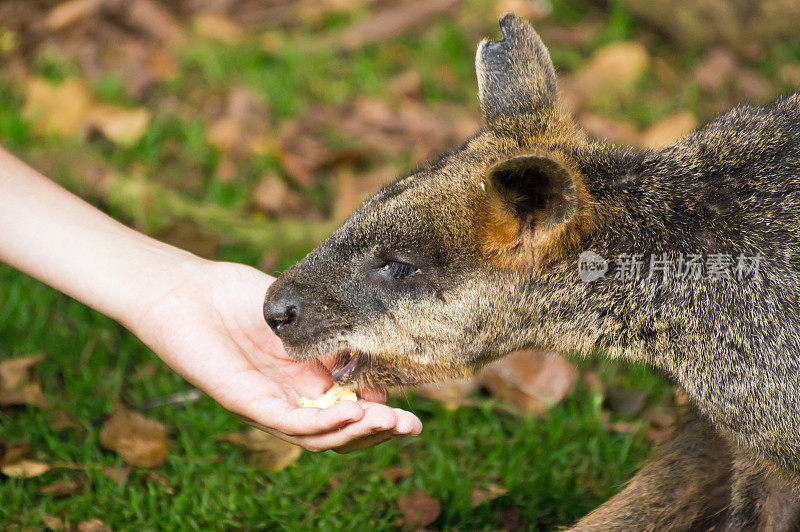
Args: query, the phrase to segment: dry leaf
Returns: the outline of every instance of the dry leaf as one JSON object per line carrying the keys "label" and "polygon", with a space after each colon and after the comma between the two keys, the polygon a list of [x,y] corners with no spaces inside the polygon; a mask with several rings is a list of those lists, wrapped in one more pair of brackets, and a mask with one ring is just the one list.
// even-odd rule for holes
{"label": "dry leaf", "polygon": [[690,399],[684,390],[677,386],[673,386],[673,394],[675,405],[678,407],[688,407],[691,403]]}
{"label": "dry leaf", "polygon": [[764,77],[752,70],[748,69],[740,69],[736,74],[736,82],[741,98],[758,103],[763,103],[770,99],[773,94],[772,84]]}
{"label": "dry leaf", "polygon": [[90,520],[79,523],[77,528],[79,532],[112,532],[112,528],[107,525],[101,520],[96,518]]}
{"label": "dry leaf", "polygon": [[352,51],[371,44],[384,42],[405,33],[412,31],[420,31],[434,23],[438,16],[455,9],[459,4],[458,0],[407,0],[390,6],[374,13],[360,23],[351,26],[329,39],[324,39],[319,46],[344,51]]}
{"label": "dry leaf", "polygon": [[10,359],[0,360],[0,390],[12,390],[20,387],[30,379],[30,368],[45,358],[43,352],[29,355]]}
{"label": "dry leaf", "polygon": [[267,138],[264,126],[268,123],[268,110],[261,96],[248,89],[241,87],[233,87],[228,93],[224,113],[213,121],[207,131],[206,137],[209,143],[222,151],[237,154],[255,154],[264,153],[273,149],[271,137]]}
{"label": "dry leaf", "polygon": [[632,124],[628,122],[617,120],[601,115],[593,113],[584,113],[578,118],[584,129],[592,136],[598,139],[602,139],[614,144],[627,145],[639,145],[640,141],[638,129]]}
{"label": "dry leaf", "polygon": [[583,381],[589,389],[593,391],[602,397],[605,395],[605,384],[599,375],[596,371],[587,371],[583,376]]}
{"label": "dry leaf", "polygon": [[655,404],[645,409],[642,413],[642,417],[650,421],[651,424],[658,428],[672,427],[675,423],[677,416],[676,410],[663,404]]}
{"label": "dry leaf", "polygon": [[666,146],[676,141],[680,138],[689,133],[697,126],[697,121],[692,113],[688,111],[682,111],[665,118],[654,124],[642,133],[642,145],[646,147],[658,148]]}
{"label": "dry leaf", "polygon": [[[347,166],[361,166],[368,161],[379,162],[388,155],[409,154],[414,160],[423,160],[461,140],[479,128],[478,118],[471,111],[460,107],[444,106],[433,108],[411,100],[403,100],[391,103],[362,97],[338,106],[318,106],[302,116],[284,123],[278,132],[278,154],[285,172],[303,187],[310,187],[321,173]],[[337,147],[332,147],[327,140],[333,130],[337,135]]]}
{"label": "dry leaf", "polygon": [[0,454],[0,466],[12,464],[17,462],[30,455],[32,450],[30,446],[26,444],[15,444],[9,445],[0,443],[0,447],[2,451]]}
{"label": "dry leaf", "polygon": [[259,210],[274,215],[297,215],[308,211],[309,207],[302,195],[288,187],[280,177],[273,172],[263,175],[253,192],[252,199],[253,205]]}
{"label": "dry leaf", "polygon": [[419,528],[423,528],[435,521],[441,512],[441,506],[438,500],[428,495],[415,486],[412,491],[411,495],[402,495],[396,500],[403,517],[397,521],[397,526],[407,530]]}
{"label": "dry leaf", "polygon": [[35,477],[44,474],[50,470],[50,466],[45,463],[33,460],[23,459],[12,464],[0,466],[0,472],[9,477],[16,478],[21,478],[25,479]]}
{"label": "dry leaf", "polygon": [[573,75],[566,84],[573,97],[577,98],[579,102],[588,101],[598,93],[604,96],[625,94],[631,90],[647,68],[650,62],[649,54],[640,42],[623,42],[610,43],[596,51],[587,63]]}
{"label": "dry leaf", "polygon": [[80,484],[74,480],[60,480],[62,481],[57,481],[45,486],[39,490],[39,494],[44,494],[51,495],[55,497],[62,497],[74,494],[79,490]]}
{"label": "dry leaf", "polygon": [[492,394],[499,398],[510,402],[519,408],[535,415],[543,412],[572,392],[577,381],[578,373],[573,364],[557,353],[524,350],[512,353],[486,368],[482,375],[483,381]]}
{"label": "dry leaf", "polygon": [[737,59],[731,51],[725,48],[719,47],[715,47],[706,54],[705,58],[693,69],[693,77],[695,81],[701,89],[711,92],[718,90],[727,82],[732,81],[739,67]]}
{"label": "dry leaf", "polygon": [[50,412],[50,424],[54,430],[59,431],[69,428],[77,428],[81,426],[75,421],[63,410],[55,410]]}
{"label": "dry leaf", "polygon": [[414,472],[413,468],[398,466],[388,467],[381,471],[380,475],[386,478],[395,482],[411,476]]}
{"label": "dry leaf", "polygon": [[473,406],[476,402],[468,397],[480,384],[479,378],[475,377],[470,377],[461,379],[454,379],[439,383],[433,383],[421,385],[415,388],[419,395],[442,402],[448,410],[455,410],[461,407]]}
{"label": "dry leaf", "polygon": [[150,120],[150,112],[145,108],[133,109],[126,109],[110,105],[97,105],[92,108],[87,117],[87,124],[95,128],[110,140],[120,145],[129,146],[139,141],[146,131]]}
{"label": "dry leaf", "polygon": [[115,2],[113,6],[118,7],[114,15],[121,18],[129,25],[168,44],[174,43],[182,38],[183,34],[180,24],[165,7],[152,0],[128,0],[124,2]]}
{"label": "dry leaf", "polygon": [[49,530],[54,531],[59,531],[64,530],[65,526],[64,522],[61,518],[51,515],[45,514],[40,515],[42,521]]}
{"label": "dry leaf", "polygon": [[83,129],[85,117],[91,107],[92,99],[89,91],[83,82],[76,78],[69,78],[60,83],[55,84],[42,79],[33,78],[28,81],[26,88],[23,116],[31,122],[34,131],[39,134],[74,135]]}
{"label": "dry leaf", "polygon": [[255,429],[251,429],[244,433],[231,433],[218,436],[218,440],[231,443],[251,453],[256,465],[270,471],[280,471],[298,459],[303,453],[301,448],[262,431]]}
{"label": "dry leaf", "polygon": [[218,14],[210,13],[201,13],[194,18],[194,29],[202,37],[223,42],[230,45],[239,44],[243,38],[243,32],[242,27],[232,20]]}
{"label": "dry leaf", "polygon": [[102,473],[104,477],[118,484],[123,485],[127,484],[132,468],[131,466],[125,465],[121,466],[107,466],[102,468]]}
{"label": "dry leaf", "polygon": [[12,390],[0,390],[0,405],[21,405],[26,404],[43,409],[48,406],[48,402],[47,398],[44,394],[39,383],[29,382],[18,389]]}
{"label": "dry leaf", "polygon": [[473,489],[471,495],[471,506],[474,508],[484,503],[498,498],[506,494],[509,491],[505,488],[496,484],[488,484],[482,487]]}
{"label": "dry leaf", "polygon": [[621,433],[634,433],[642,428],[642,423],[638,422],[620,421],[612,423],[611,427],[614,432]]}
{"label": "dry leaf", "polygon": [[626,417],[632,417],[641,412],[645,405],[646,399],[646,393],[640,390],[632,389],[628,389],[613,385],[608,385],[606,391],[605,403],[611,411]]}
{"label": "dry leaf", "polygon": [[87,18],[96,14],[106,0],[68,0],[57,5],[49,12],[44,20],[44,25],[51,31],[58,31],[83,19]]}
{"label": "dry leaf", "polygon": [[496,0],[494,12],[500,14],[508,12],[512,12],[524,19],[530,22],[537,21],[549,15],[552,11],[552,6],[549,1],[541,0]]}
{"label": "dry leaf", "polygon": [[394,168],[387,165],[368,172],[356,174],[347,168],[336,175],[336,194],[333,203],[333,210],[332,217],[338,223],[342,222],[360,207],[362,203],[382,186],[392,181],[395,176]]}
{"label": "dry leaf", "polygon": [[103,425],[100,436],[101,445],[106,448],[120,453],[125,461],[135,466],[144,467],[153,467],[163,464],[166,459],[169,443],[165,426],[160,422],[147,418],[142,415],[127,408],[118,402],[111,416]]}
{"label": "dry leaf", "polygon": [[780,79],[785,83],[796,87],[800,87],[800,63],[788,63],[780,67],[779,72]]}

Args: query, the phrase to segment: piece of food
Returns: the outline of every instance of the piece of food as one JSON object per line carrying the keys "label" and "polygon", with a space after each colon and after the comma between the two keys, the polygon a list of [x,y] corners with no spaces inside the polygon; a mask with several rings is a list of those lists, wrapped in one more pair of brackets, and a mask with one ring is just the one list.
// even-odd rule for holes
{"label": "piece of food", "polygon": [[310,399],[302,396],[299,400],[299,406],[304,407],[311,407],[324,409],[340,402],[348,400],[351,401],[357,401],[357,396],[355,392],[348,388],[334,384],[325,394],[315,399]]}

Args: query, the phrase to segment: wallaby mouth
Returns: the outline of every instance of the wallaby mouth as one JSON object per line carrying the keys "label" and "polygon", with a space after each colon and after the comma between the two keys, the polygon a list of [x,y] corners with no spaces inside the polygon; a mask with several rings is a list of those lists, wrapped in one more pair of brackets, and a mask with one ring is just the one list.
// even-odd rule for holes
{"label": "wallaby mouth", "polygon": [[339,354],[336,361],[331,369],[331,375],[333,380],[338,384],[345,384],[353,380],[361,366],[361,354],[350,351],[346,351]]}

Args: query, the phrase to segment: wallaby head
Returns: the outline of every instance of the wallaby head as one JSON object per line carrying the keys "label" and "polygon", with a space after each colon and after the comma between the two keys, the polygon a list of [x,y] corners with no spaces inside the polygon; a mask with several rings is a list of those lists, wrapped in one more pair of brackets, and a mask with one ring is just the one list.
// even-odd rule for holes
{"label": "wallaby head", "polygon": [[529,334],[520,334],[520,321],[530,317],[531,297],[561,290],[567,270],[577,283],[573,253],[578,242],[597,222],[592,202],[569,155],[586,141],[559,105],[554,69],[548,53],[535,31],[519,17],[508,13],[499,21],[504,39],[480,43],[476,63],[485,128],[460,147],[385,187],[367,201],[327,240],[279,278],[266,295],[265,318],[280,337],[290,355],[303,360],[317,358],[334,367],[334,379],[341,383],[375,386],[416,383],[468,374],[495,358],[530,343]]}

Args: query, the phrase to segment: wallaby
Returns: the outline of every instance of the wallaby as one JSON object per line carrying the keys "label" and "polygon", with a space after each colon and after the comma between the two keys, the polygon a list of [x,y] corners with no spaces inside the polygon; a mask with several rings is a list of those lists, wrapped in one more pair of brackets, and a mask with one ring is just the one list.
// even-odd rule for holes
{"label": "wallaby", "polygon": [[264,318],[298,360],[318,359],[333,367],[334,381],[355,386],[405,385],[462,376],[514,350],[531,347],[589,354],[601,351],[616,359],[642,362],[656,368],[684,390],[692,402],[693,414],[620,493],[575,525],[574,530],[787,530],[800,525],[800,93],[762,108],[739,106],[665,149],[636,151],[589,140],[559,103],[554,70],[548,52],[532,28],[513,13],[500,18],[503,40],[480,42],[475,60],[485,126],[463,145],[384,188],[364,203],[335,233],[271,285],[264,304]]}

